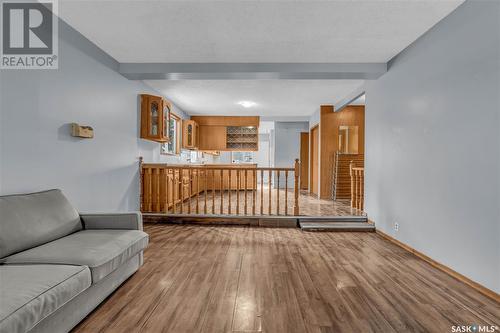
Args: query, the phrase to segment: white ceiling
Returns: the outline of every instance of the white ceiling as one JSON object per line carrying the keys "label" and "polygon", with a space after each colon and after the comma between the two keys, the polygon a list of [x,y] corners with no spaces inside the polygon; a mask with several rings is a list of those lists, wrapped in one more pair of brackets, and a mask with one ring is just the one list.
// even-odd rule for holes
{"label": "white ceiling", "polygon": [[[362,85],[364,81],[358,80],[217,80],[190,80],[182,81],[150,80],[145,82],[166,96],[178,106],[189,114],[232,115],[253,115],[282,117],[287,116],[309,116],[317,110],[321,104],[333,104],[340,100],[348,94]],[[246,108],[236,104],[240,101],[252,101],[258,104],[254,107]]]}
{"label": "white ceiling", "polygon": [[[410,44],[458,6],[464,0],[351,0],[241,1],[237,0],[223,1],[168,1],[59,0],[59,14],[64,20],[120,62],[155,63],[193,62],[197,63],[230,62],[284,63],[288,62],[309,63],[321,62],[330,63],[385,63]],[[198,114],[282,116],[306,116],[315,112],[321,104],[335,104],[362,85],[363,81],[339,80],[181,81],[157,80],[145,82],[164,94],[189,114]],[[240,100],[249,100],[258,103],[256,107],[246,109],[236,104]]]}
{"label": "white ceiling", "polygon": [[464,0],[384,0],[278,1],[239,1],[235,0],[217,1],[200,0],[196,1],[121,1],[61,0],[59,4],[59,14],[68,23],[120,62],[334,62],[386,62],[398,53],[458,6]]}

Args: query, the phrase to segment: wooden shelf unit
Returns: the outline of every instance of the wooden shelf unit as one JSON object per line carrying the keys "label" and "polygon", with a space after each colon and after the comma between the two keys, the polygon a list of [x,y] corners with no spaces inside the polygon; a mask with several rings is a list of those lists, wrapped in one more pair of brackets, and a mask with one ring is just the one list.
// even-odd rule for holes
{"label": "wooden shelf unit", "polygon": [[227,132],[226,137],[227,137],[226,146],[228,149],[239,150],[258,150],[258,128],[253,126],[227,126],[226,129]]}

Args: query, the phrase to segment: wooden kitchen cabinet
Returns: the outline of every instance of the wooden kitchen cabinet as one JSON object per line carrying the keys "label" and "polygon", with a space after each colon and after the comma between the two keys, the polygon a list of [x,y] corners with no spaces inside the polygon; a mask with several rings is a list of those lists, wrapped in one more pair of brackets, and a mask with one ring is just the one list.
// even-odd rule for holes
{"label": "wooden kitchen cabinet", "polygon": [[[248,190],[256,189],[256,179],[254,176],[254,170],[247,170],[247,174],[246,183],[245,182],[245,171],[241,169],[240,173],[239,188],[238,185],[238,173],[236,169],[243,167],[250,168],[254,168],[257,166],[255,164],[245,165],[231,165],[227,165],[235,170],[224,170],[222,174],[222,185],[225,190],[237,190],[238,188],[241,190],[247,189]],[[214,171],[207,169],[208,175],[208,189],[212,189],[212,179],[215,183],[214,186],[215,190],[221,190],[221,173],[219,169]],[[229,177],[229,173],[231,173],[231,177]],[[214,176],[212,177],[212,171]]]}
{"label": "wooden kitchen cabinet", "polygon": [[230,151],[258,151],[258,129],[260,120],[259,116],[192,116],[191,120],[196,122],[199,126],[199,150]]}
{"label": "wooden kitchen cabinet", "polygon": [[140,137],[144,139],[150,140],[163,143],[169,141],[168,132],[168,126],[170,119],[170,113],[171,107],[170,103],[163,98],[159,96],[144,94],[140,94],[141,102],[141,126]]}
{"label": "wooden kitchen cabinet", "polygon": [[188,149],[197,149],[199,145],[199,127],[196,121],[192,120],[183,120],[182,122],[183,126],[182,137],[182,144],[183,148]]}
{"label": "wooden kitchen cabinet", "polygon": [[218,151],[226,149],[226,135],[227,131],[225,126],[216,126],[200,125],[199,128],[199,138],[200,136],[199,149],[201,150]]}

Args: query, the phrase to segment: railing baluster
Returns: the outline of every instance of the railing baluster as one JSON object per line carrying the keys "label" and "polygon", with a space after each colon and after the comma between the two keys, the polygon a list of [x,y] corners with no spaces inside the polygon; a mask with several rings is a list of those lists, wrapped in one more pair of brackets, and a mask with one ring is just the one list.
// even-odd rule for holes
{"label": "railing baluster", "polygon": [[248,187],[247,177],[248,173],[246,172],[249,170],[245,169],[244,177],[245,181],[244,186],[244,201],[245,199],[244,208],[244,214],[247,215],[247,185]]}
{"label": "railing baluster", "polygon": [[257,177],[256,169],[254,170],[252,170],[253,175],[252,184],[252,215],[256,216],[255,215],[255,211],[256,211],[255,207],[256,203],[256,193],[257,189],[256,185]]}
{"label": "railing baluster", "polygon": [[297,216],[299,215],[299,190],[300,192],[299,183],[299,178],[300,170],[299,159],[295,159],[294,174],[294,215]]}
{"label": "railing baluster", "polygon": [[212,214],[215,214],[215,169],[212,169]]}
{"label": "railing baluster", "polygon": [[224,213],[223,205],[224,187],[223,181],[224,179],[223,177],[224,173],[222,168],[220,171],[220,214],[223,215]]}
{"label": "railing baluster", "polygon": [[239,215],[240,209],[240,193],[241,171],[238,167],[238,169],[236,169],[237,173],[237,201],[236,214]]}
{"label": "railing baluster", "polygon": [[232,182],[231,184],[232,178],[232,170],[228,170],[228,204],[228,214],[231,215],[231,190]]}
{"label": "railing baluster", "polygon": [[363,211],[364,209],[364,168],[361,172],[360,190],[360,210]]}
{"label": "railing baluster", "polygon": [[173,170],[173,174],[172,172],[173,178],[172,197],[173,213],[176,214],[177,203],[176,200],[176,191],[178,196],[179,191],[178,184],[177,170]]}
{"label": "railing baluster", "polygon": [[288,170],[285,170],[285,215],[288,215]]}
{"label": "railing baluster", "polygon": [[349,167],[351,180],[351,207],[354,207],[355,205],[355,201],[354,197],[355,191],[354,184],[355,186],[354,180],[353,163],[353,161],[350,161]]}
{"label": "railing baluster", "polygon": [[143,158],[141,155],[139,158],[139,179],[140,199],[140,211],[142,212],[145,210],[144,205],[144,175]]}
{"label": "railing baluster", "polygon": [[[260,178],[261,184],[260,189],[260,215],[263,215],[263,200],[264,194],[263,190],[264,176],[264,171],[262,168],[260,171]],[[256,189],[257,191],[257,188]]]}
{"label": "railing baluster", "polygon": [[152,210],[152,204],[151,200],[152,196],[152,185],[151,168],[147,168],[149,169],[146,169],[146,175],[145,179],[146,191],[145,196],[146,208],[148,212],[151,212]]}
{"label": "railing baluster", "polygon": [[276,171],[277,179],[276,190],[276,194],[277,204],[276,202],[277,208],[277,215],[280,215],[280,190],[279,186],[280,170],[278,170]]}
{"label": "railing baluster", "polygon": [[200,177],[201,169],[197,169],[195,170],[196,172],[196,214],[199,214],[199,202],[200,184]]}
{"label": "railing baluster", "polygon": [[163,206],[163,212],[168,213],[168,170],[166,169],[161,169],[161,170],[163,174],[163,181],[161,182],[165,188],[165,196],[162,198],[165,199]]}
{"label": "railing baluster", "polygon": [[181,214],[184,213],[184,169],[181,168],[179,171],[179,181],[181,185],[181,191],[180,196]]}
{"label": "railing baluster", "polygon": [[188,205],[188,214],[191,214],[191,206],[192,188],[192,167],[188,168],[188,178],[187,182],[188,188],[188,199],[187,197]]}
{"label": "railing baluster", "polygon": [[269,176],[268,185],[268,200],[269,198],[268,207],[268,215],[272,215],[272,210],[271,212],[272,206],[272,171],[270,168],[268,171],[268,178]]}
{"label": "railing baluster", "polygon": [[204,169],[206,170],[203,170],[204,178],[204,184],[203,188],[204,192],[204,214],[207,214],[207,198],[208,180],[207,178],[208,170]]}

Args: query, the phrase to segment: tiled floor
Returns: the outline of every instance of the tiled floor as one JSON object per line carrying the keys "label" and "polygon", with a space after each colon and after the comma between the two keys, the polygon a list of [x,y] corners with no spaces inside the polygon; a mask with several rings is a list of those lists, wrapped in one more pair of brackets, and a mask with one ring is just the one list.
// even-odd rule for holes
{"label": "tiled floor", "polygon": [[[255,200],[253,191],[246,191],[246,214],[245,211],[245,191],[239,191],[239,210],[237,209],[238,195],[237,191],[224,191],[221,198],[221,191],[207,191],[206,200],[207,214],[230,215],[293,215],[294,209],[294,191],[289,189],[287,194],[284,189],[270,189],[265,186],[263,192],[259,188],[255,193]],[[338,200],[338,201],[319,199],[314,196],[309,195],[307,191],[301,191],[299,198],[299,215],[308,216],[356,216],[365,215],[362,211],[350,207],[350,202],[347,200]],[[205,214],[205,194],[201,193],[198,197],[194,197],[184,203],[182,213],[199,214]],[[179,203],[176,208],[176,213],[181,213]],[[269,201],[271,201],[271,209],[269,209]],[[269,200],[269,194],[271,191],[271,200]],[[287,204],[285,208],[285,196]],[[255,201],[255,213],[253,207]],[[279,191],[279,202],[277,199]],[[229,200],[231,200],[231,204],[229,206]]]}

